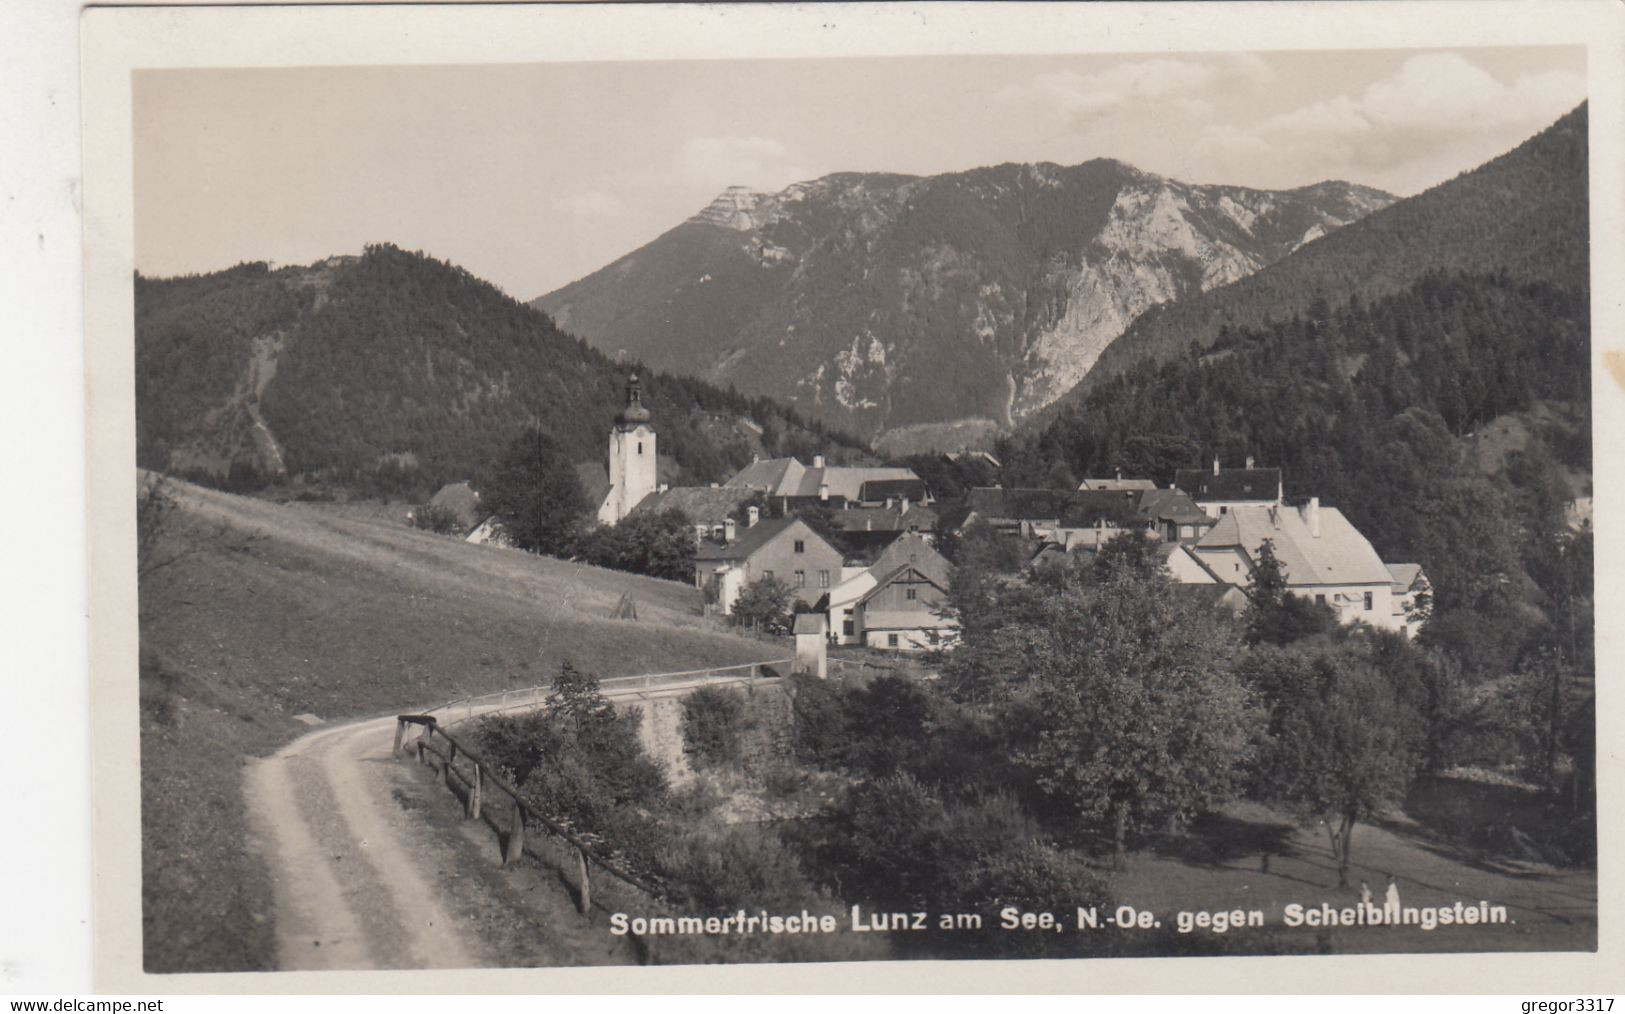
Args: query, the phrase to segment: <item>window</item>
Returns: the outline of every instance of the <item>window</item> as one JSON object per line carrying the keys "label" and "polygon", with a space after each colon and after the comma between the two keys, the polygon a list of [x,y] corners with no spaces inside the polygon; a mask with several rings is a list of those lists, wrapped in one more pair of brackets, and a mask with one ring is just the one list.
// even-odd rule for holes
{"label": "window", "polygon": [[794,586],[799,589],[805,587],[806,583],[806,578],[805,571],[797,569],[794,573]]}
{"label": "window", "polygon": [[819,587],[826,590],[829,586],[829,570],[821,570],[819,573]]}
{"label": "window", "polygon": [[891,633],[887,635],[887,646],[890,648],[897,648],[899,645],[899,636],[895,633]]}
{"label": "window", "polygon": [[1364,611],[1372,611],[1374,607],[1374,594],[1370,591],[1364,592]]}
{"label": "window", "polygon": [[774,571],[770,570],[764,570],[762,575],[764,580],[772,580],[774,575]]}
{"label": "window", "polygon": [[1315,600],[1317,604],[1325,604],[1326,598],[1325,594],[1320,593],[1315,594]]}
{"label": "window", "polygon": [[794,540],[794,553],[805,553],[805,540]]}
{"label": "window", "polygon": [[637,454],[641,455],[643,452],[643,443],[640,439],[637,443]]}
{"label": "window", "polygon": [[906,600],[911,601],[917,600],[917,589],[910,587],[906,589]]}
{"label": "window", "polygon": [[849,637],[854,635],[855,631],[855,625],[854,621],[850,619],[845,619],[842,626],[844,635]]}
{"label": "window", "polygon": [[1224,515],[1228,513],[1228,506],[1220,506],[1220,514]]}

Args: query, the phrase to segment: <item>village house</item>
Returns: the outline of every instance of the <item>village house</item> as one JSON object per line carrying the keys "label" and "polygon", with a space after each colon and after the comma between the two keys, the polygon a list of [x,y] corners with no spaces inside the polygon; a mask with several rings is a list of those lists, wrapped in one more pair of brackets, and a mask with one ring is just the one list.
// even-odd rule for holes
{"label": "village house", "polygon": [[1361,622],[1384,629],[1407,630],[1404,611],[1395,609],[1394,591],[1395,579],[1369,542],[1337,508],[1323,507],[1315,497],[1296,507],[1231,502],[1222,517],[1193,547],[1194,554],[1209,572],[1228,584],[1246,588],[1259,559],[1263,542],[1270,542],[1286,579],[1288,592],[1331,606],[1342,624]]}
{"label": "village house", "polygon": [[1214,522],[1180,490],[1158,490],[1133,479],[1135,485],[1122,489],[1065,491],[1042,489],[973,488],[967,499],[968,513],[959,527],[963,529],[979,519],[999,531],[1057,544],[1064,551],[1095,547],[1127,530],[1139,529],[1168,542],[1195,542]]}
{"label": "village house", "polygon": [[817,455],[811,467],[804,466],[794,457],[757,461],[746,467],[724,483],[727,487],[751,489],[764,493],[784,514],[801,507],[821,506],[836,510],[854,507],[894,507],[905,501],[917,505],[930,502],[929,492],[924,483],[912,469],[900,467],[862,466],[827,466],[823,455]]}
{"label": "village house", "polygon": [[[880,650],[918,651],[948,646],[957,636],[957,622],[948,614],[947,597],[953,565],[916,534],[901,536],[868,570],[871,586],[851,603],[839,629],[840,643],[856,643]],[[832,594],[832,623],[834,618]]]}
{"label": "village house", "polygon": [[1387,564],[1393,582],[1391,591],[1396,619],[1402,620],[1407,637],[1415,637],[1431,612],[1431,587],[1419,564],[1411,563]]}
{"label": "village house", "polygon": [[1254,468],[1254,458],[1248,456],[1243,469],[1222,469],[1216,456],[1211,471],[1200,469],[1181,469],[1176,471],[1173,487],[1183,492],[1212,518],[1220,518],[1234,508],[1273,505],[1279,507],[1283,502],[1282,471],[1278,468]]}
{"label": "village house", "polygon": [[[929,644],[951,640],[957,625],[943,614],[942,604],[952,566],[921,533],[904,533],[895,537],[865,566],[850,566],[843,569],[843,580],[830,593],[828,604],[829,627],[833,642],[846,645],[863,644],[884,649],[916,650]],[[883,608],[895,598],[903,605],[900,609]],[[912,578],[903,570],[913,566],[921,576]],[[927,584],[937,581],[933,592],[918,582],[923,578]],[[883,589],[902,588],[900,597]],[[907,592],[912,583],[916,595],[911,599]]]}
{"label": "village house", "polygon": [[751,521],[740,527],[732,518],[725,522],[722,540],[705,539],[695,549],[695,586],[707,592],[707,603],[714,602],[719,613],[729,615],[743,587],[761,578],[774,577],[788,586],[797,600],[814,606],[841,578],[842,554],[799,516]]}
{"label": "village house", "polygon": [[673,511],[680,512],[694,528],[696,541],[710,539],[721,542],[724,537],[726,524],[730,518],[738,521],[751,501],[759,495],[750,489],[715,486],[703,487],[673,487],[661,489],[649,494],[632,509],[634,514],[663,514]]}

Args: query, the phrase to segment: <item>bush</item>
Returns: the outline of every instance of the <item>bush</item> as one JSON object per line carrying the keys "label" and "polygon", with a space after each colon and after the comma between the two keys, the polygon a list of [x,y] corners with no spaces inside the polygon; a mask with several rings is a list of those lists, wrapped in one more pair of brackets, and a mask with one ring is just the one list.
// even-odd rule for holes
{"label": "bush", "polygon": [[427,504],[415,509],[410,520],[414,527],[443,535],[459,534],[463,526],[456,513],[449,508],[432,504]]}
{"label": "bush", "polygon": [[730,619],[735,624],[770,634],[784,634],[789,632],[792,594],[788,586],[774,577],[763,577],[747,585],[741,592],[731,610]]}
{"label": "bush", "polygon": [[680,727],[686,754],[702,767],[719,767],[738,761],[742,735],[748,724],[744,703],[736,691],[713,686],[699,688],[682,699]]}

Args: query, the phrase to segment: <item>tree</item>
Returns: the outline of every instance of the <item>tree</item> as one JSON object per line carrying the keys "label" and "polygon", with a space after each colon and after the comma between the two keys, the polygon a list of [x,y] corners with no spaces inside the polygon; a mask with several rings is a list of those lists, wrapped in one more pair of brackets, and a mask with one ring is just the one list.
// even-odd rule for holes
{"label": "tree", "polygon": [[482,497],[516,547],[551,555],[563,555],[572,548],[588,506],[576,469],[555,439],[538,429],[515,439],[500,460]]}
{"label": "tree", "polygon": [[730,617],[733,623],[771,634],[787,633],[789,629],[792,592],[788,585],[774,577],[762,577],[746,586],[741,592],[733,605]]}
{"label": "tree", "polygon": [[1290,806],[1303,816],[1325,820],[1341,887],[1348,887],[1352,839],[1356,825],[1387,803],[1402,800],[1421,764],[1424,733],[1424,666],[1414,663],[1415,650],[1399,634],[1363,630],[1359,636],[1282,648],[1258,647],[1249,661],[1250,678],[1269,707],[1268,744],[1258,783],[1261,796]]}
{"label": "tree", "polygon": [[1337,624],[1336,616],[1329,606],[1311,601],[1288,591],[1287,576],[1276,554],[1271,540],[1266,539],[1261,544],[1254,570],[1249,579],[1248,595],[1249,603],[1244,615],[1248,643],[1286,644],[1312,635],[1331,631]]}
{"label": "tree", "polygon": [[590,529],[578,538],[574,547],[576,555],[597,566],[627,571],[670,580],[688,580],[693,574],[694,530],[683,512],[673,510],[658,514],[639,512],[630,514],[614,525]]}
{"label": "tree", "polygon": [[1012,704],[1036,725],[1033,738],[1017,754],[1036,774],[1039,787],[1086,821],[1102,821],[1110,828],[1117,867],[1123,867],[1128,830],[1153,821],[1179,822],[1228,797],[1245,762],[1254,712],[1248,693],[1234,674],[1239,632],[1210,609],[1178,593],[1167,577],[1131,567],[1114,567],[1099,575],[1069,567],[1026,618],[1006,625],[1031,646],[1024,660],[1032,688]]}

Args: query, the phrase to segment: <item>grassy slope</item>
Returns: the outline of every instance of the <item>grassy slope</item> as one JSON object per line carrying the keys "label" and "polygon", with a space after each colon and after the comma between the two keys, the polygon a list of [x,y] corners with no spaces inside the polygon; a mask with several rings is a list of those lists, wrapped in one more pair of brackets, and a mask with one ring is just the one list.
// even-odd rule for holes
{"label": "grassy slope", "polygon": [[[179,510],[161,554],[186,553],[143,583],[141,635],[143,882],[146,964],[152,972],[272,967],[274,949],[268,876],[252,859],[240,787],[244,759],[269,753],[310,728],[292,716],[309,713],[329,721],[432,705],[463,694],[545,682],[564,658],[604,676],[732,664],[782,655],[776,646],[725,634],[699,616],[699,593],[685,586],[431,536],[397,524],[360,520],[301,505],[276,505],[179,484]],[[623,591],[635,596],[639,621],[606,619]]]}

